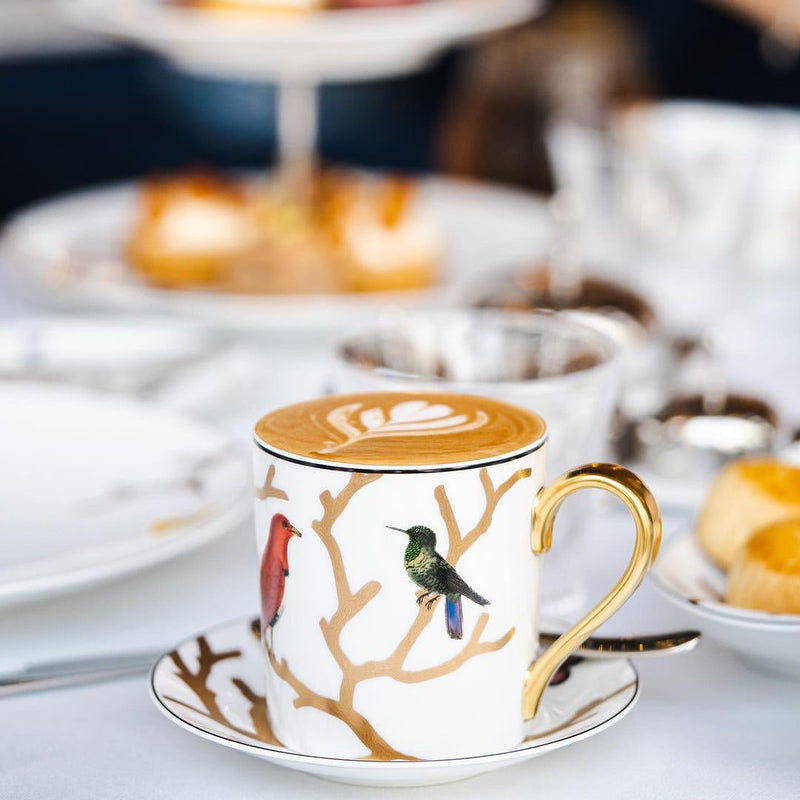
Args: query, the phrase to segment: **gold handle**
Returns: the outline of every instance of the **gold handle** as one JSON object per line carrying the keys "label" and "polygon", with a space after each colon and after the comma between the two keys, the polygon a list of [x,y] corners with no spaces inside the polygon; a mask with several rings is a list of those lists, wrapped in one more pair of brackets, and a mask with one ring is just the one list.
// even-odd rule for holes
{"label": "gold handle", "polygon": [[661,516],[654,498],[649,489],[635,474],[621,466],[601,463],[595,463],[579,467],[566,473],[550,485],[540,490],[532,515],[532,549],[537,555],[546,552],[551,548],[554,521],[559,507],[565,498],[579,489],[596,488],[607,490],[623,500],[634,518],[637,536],[633,554],[626,570],[614,588],[579,622],[555,641],[528,669],[523,690],[523,716],[526,721],[535,715],[542,695],[555,672],[566,658],[625,603],[640,584],[656,556],[661,542]]}

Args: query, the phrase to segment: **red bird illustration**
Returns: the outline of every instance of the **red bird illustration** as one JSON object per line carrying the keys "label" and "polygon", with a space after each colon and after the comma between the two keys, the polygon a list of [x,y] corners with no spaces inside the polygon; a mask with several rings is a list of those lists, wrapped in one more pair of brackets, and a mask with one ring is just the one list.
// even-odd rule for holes
{"label": "red bird illustration", "polygon": [[301,537],[302,535],[289,521],[285,515],[277,513],[272,518],[267,543],[262,556],[260,574],[260,585],[262,609],[262,631],[265,637],[268,629],[273,629],[281,613],[286,578],[289,574],[288,555],[288,543],[293,536]]}

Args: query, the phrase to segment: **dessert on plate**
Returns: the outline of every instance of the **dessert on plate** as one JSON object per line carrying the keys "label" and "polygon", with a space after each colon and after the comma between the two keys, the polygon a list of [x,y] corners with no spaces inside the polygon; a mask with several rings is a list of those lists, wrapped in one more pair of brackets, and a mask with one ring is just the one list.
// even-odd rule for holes
{"label": "dessert on plate", "polygon": [[769,525],[759,530],[750,537],[738,554],[728,575],[726,602],[740,607],[782,614],[800,614],[800,518],[794,518]]}
{"label": "dessert on plate", "polygon": [[373,176],[341,170],[324,170],[300,182],[277,178],[261,183],[231,180],[206,171],[146,181],[142,189],[139,212],[126,247],[129,262],[145,281],[164,288],[275,294],[418,290],[434,284],[443,249],[440,231],[415,207],[416,183],[408,178]]}
{"label": "dessert on plate", "polygon": [[219,280],[227,264],[244,253],[255,244],[257,237],[255,221],[248,208],[247,195],[242,188],[209,174],[196,172],[177,179],[159,178],[148,180],[142,188],[139,214],[126,248],[128,258],[145,279],[159,286],[188,288],[212,284]]}
{"label": "dessert on plate", "polygon": [[754,532],[772,523],[800,516],[800,468],[770,458],[746,458],[733,461],[724,467],[713,482],[699,516],[696,531],[701,546],[714,562],[726,570],[731,568],[741,549]]}
{"label": "dessert on plate", "polygon": [[696,534],[701,547],[707,556],[726,572],[725,602],[734,606],[776,614],[800,614],[800,468],[771,458],[742,458],[726,465],[712,484],[698,519]]}

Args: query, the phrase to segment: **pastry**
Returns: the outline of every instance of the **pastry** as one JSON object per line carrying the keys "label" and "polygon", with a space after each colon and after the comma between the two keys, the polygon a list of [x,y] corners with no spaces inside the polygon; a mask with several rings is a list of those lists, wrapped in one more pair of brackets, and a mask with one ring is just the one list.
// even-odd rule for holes
{"label": "pastry", "polygon": [[726,602],[736,606],[780,614],[800,614],[800,518],[793,518],[764,527],[751,536],[740,550],[728,575]]}
{"label": "pastry", "polygon": [[726,570],[732,566],[740,550],[754,532],[773,523],[800,516],[800,468],[766,458],[749,458],[735,461],[724,467],[712,485],[698,519],[697,534],[701,546],[716,563]]}
{"label": "pastry", "polygon": [[232,259],[245,253],[257,240],[257,228],[249,210],[245,193],[238,187],[206,173],[196,172],[182,177],[150,180],[143,187],[140,215],[127,245],[127,255],[133,264],[149,282],[160,286],[177,288],[206,286],[218,280],[225,267]]}
{"label": "pastry", "polygon": [[415,186],[411,180],[384,176],[376,177],[338,170],[328,170],[297,180],[276,178],[258,185],[227,181],[212,174],[198,172],[172,178],[148,181],[144,186],[139,216],[126,247],[130,262],[148,282],[167,288],[204,288],[236,293],[319,293],[421,289],[434,283],[442,248],[439,230],[414,207]]}
{"label": "pastry", "polygon": [[327,224],[342,261],[345,280],[351,291],[389,291],[422,289],[434,283],[442,248],[440,237],[434,226],[413,209],[414,185],[410,180],[391,179],[342,181],[328,201]]}

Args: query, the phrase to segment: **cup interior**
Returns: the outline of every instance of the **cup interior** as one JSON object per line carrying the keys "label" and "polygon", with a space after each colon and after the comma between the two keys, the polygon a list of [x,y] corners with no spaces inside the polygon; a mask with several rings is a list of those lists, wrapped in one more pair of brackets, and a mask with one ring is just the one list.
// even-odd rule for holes
{"label": "cup interior", "polygon": [[613,342],[601,333],[557,313],[512,314],[500,312],[473,310],[386,316],[374,328],[354,334],[339,345],[339,357],[345,364],[359,371],[370,372],[398,381],[440,383],[444,390],[451,383],[499,384],[555,381],[601,368],[615,359],[616,348]]}

